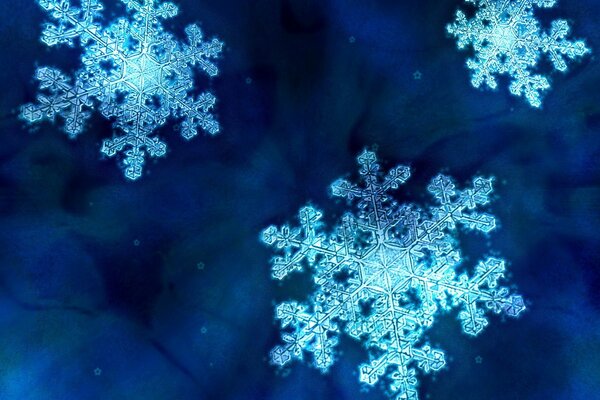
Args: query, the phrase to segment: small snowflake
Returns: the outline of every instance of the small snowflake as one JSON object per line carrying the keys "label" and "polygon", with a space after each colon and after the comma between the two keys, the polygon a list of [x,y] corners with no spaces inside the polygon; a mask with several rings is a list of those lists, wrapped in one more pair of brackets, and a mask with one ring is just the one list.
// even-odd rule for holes
{"label": "small snowflake", "polygon": [[102,369],[98,368],[95,368],[94,371],[93,370],[95,376],[100,376],[102,373]]}
{"label": "small snowflake", "polygon": [[194,88],[194,67],[213,78],[219,72],[212,60],[221,54],[223,43],[216,39],[205,41],[201,29],[196,25],[189,25],[185,30],[188,40],[186,44],[179,43],[172,35],[164,30],[161,21],[176,16],[179,10],[173,3],[156,0],[121,0],[132,15],[128,18],[118,18],[106,26],[101,23],[103,6],[99,0],[81,0],[80,7],[75,7],[67,0],[37,0],[53,21],[45,24],[41,42],[49,46],[78,44],[82,49],[81,66],[71,79],[57,68],[45,67],[38,68],[35,75],[40,84],[41,93],[37,97],[37,103],[22,106],[21,117],[31,124],[45,120],[53,121],[58,117],[64,121],[64,132],[73,139],[83,132],[92,110],[96,109],[123,134],[104,140],[101,151],[109,157],[124,153],[124,174],[133,181],[141,176],[146,153],[153,157],[164,156],[167,145],[152,134],[170,118],[181,120],[180,133],[186,140],[196,136],[199,127],[212,136],[220,132],[219,124],[210,113],[215,103],[215,97],[207,91],[195,97],[190,93]]}
{"label": "small snowflake", "polygon": [[456,307],[463,332],[472,336],[479,334],[488,324],[486,311],[515,317],[525,309],[522,297],[511,293],[508,288],[498,285],[505,273],[505,263],[501,258],[489,257],[479,262],[470,276],[466,273],[457,245],[459,225],[470,231],[491,232],[496,226],[495,217],[475,210],[488,204],[493,182],[491,178],[476,177],[469,188],[459,191],[451,178],[440,174],[432,180],[427,189],[438,204],[423,210],[411,204],[399,205],[389,194],[410,178],[410,169],[404,165],[393,168],[384,176],[373,152],[365,151],[358,157],[362,186],[340,179],[332,184],[332,194],[356,203],[356,211],[346,213],[337,227],[328,233],[322,221],[322,213],[312,205],[302,208],[299,213],[300,227],[283,226],[279,228],[272,226],[263,231],[262,240],[278,253],[272,258],[272,277],[280,281],[293,272],[307,269],[311,272],[316,289],[307,302],[287,301],[276,305],[276,317],[281,323],[283,344],[275,347],[271,353],[272,363],[282,366],[311,353],[313,366],[325,373],[340,355],[336,349],[342,332],[363,343],[369,355],[369,361],[359,366],[360,381],[372,387],[383,377],[390,391],[400,399],[417,399],[418,387],[417,368],[426,373],[439,370],[445,365],[445,353],[425,342],[425,335],[440,314]]}
{"label": "small snowflake", "polygon": [[549,33],[542,31],[540,24],[534,16],[534,7],[551,8],[555,6],[557,0],[465,0],[477,7],[474,17],[469,20],[462,10],[457,11],[455,21],[447,26],[447,32],[457,39],[458,48],[462,50],[472,45],[476,56],[467,60],[467,66],[471,73],[471,84],[478,89],[484,82],[491,90],[498,87],[497,75],[508,75],[511,79],[509,90],[514,96],[524,96],[533,107],[540,107],[542,102],[541,92],[550,89],[550,81],[545,75],[539,72],[538,64],[543,54],[548,57],[554,69],[563,72],[567,70],[567,60],[574,60],[590,52],[583,40],[571,41],[567,39],[570,29],[567,21],[560,19],[552,21]]}
{"label": "small snowflake", "polygon": [[416,80],[420,80],[422,79],[422,75],[421,71],[418,70],[413,73],[413,79]]}

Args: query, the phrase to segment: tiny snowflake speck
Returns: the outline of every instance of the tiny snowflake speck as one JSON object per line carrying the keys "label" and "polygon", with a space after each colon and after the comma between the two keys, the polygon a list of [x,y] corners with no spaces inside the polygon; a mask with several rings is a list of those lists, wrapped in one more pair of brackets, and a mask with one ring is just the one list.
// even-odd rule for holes
{"label": "tiny snowflake speck", "polygon": [[445,364],[445,353],[427,342],[426,335],[438,316],[453,309],[458,309],[457,317],[465,334],[476,337],[488,324],[486,312],[516,317],[525,309],[523,298],[499,283],[505,275],[505,261],[497,257],[487,257],[478,262],[470,274],[457,247],[459,226],[467,232],[478,231],[486,235],[496,227],[495,217],[477,210],[488,205],[493,188],[493,178],[475,177],[467,188],[459,190],[451,178],[440,174],[433,179],[427,188],[436,204],[427,208],[419,208],[413,204],[398,204],[390,194],[410,178],[410,167],[398,166],[383,174],[374,152],[365,150],[358,158],[361,185],[340,178],[331,185],[332,196],[346,198],[349,204],[355,204],[354,211],[344,214],[339,224],[332,230],[326,230],[321,211],[312,206],[303,207],[299,213],[300,226],[271,226],[262,232],[262,241],[273,248],[276,254],[272,259],[272,278],[282,281],[292,273],[308,270],[312,275],[315,289],[305,302],[291,300],[277,304],[275,313],[282,330],[282,344],[271,350],[271,361],[280,367],[310,354],[313,366],[324,372],[328,371],[339,355],[337,348],[341,332],[363,343],[369,359],[359,367],[359,381],[371,387],[380,382],[386,384],[388,393],[398,399],[414,400],[418,398],[417,368],[424,374],[440,370]]}
{"label": "tiny snowflake speck", "polygon": [[212,62],[221,54],[223,43],[216,39],[205,41],[201,29],[193,23],[185,29],[188,43],[181,43],[163,28],[161,21],[178,15],[178,7],[172,3],[155,0],[121,0],[130,14],[130,18],[119,18],[106,25],[102,23],[103,4],[98,0],[81,0],[78,8],[66,0],[38,0],[39,5],[48,13],[51,22],[45,23],[41,41],[48,46],[66,45],[72,47],[78,44],[82,49],[81,66],[71,79],[55,67],[40,67],[34,75],[41,84],[36,104],[27,104],[21,108],[21,118],[32,124],[44,120],[54,121],[58,117],[64,121],[64,131],[72,139],[84,131],[86,123],[95,109],[112,122],[115,129],[122,133],[103,141],[101,152],[110,157],[123,153],[124,175],[133,181],[141,176],[146,153],[153,157],[162,157],[166,151],[166,144],[153,134],[171,118],[181,120],[180,131],[183,138],[190,139],[197,135],[199,128],[211,135],[217,134],[221,128],[211,113],[216,99],[209,91],[195,96],[191,93],[194,88],[194,67],[211,77],[218,75],[218,67]]}
{"label": "tiny snowflake speck", "polygon": [[583,40],[567,40],[570,28],[566,20],[559,19],[552,21],[549,32],[543,31],[538,20],[534,15],[534,8],[553,8],[557,0],[464,0],[477,8],[473,17],[469,19],[462,10],[457,10],[455,21],[447,26],[447,32],[457,39],[457,47],[462,50],[470,46],[474,49],[474,57],[467,60],[467,67],[471,72],[471,84],[478,89],[483,83],[493,90],[498,87],[497,76],[506,75],[510,77],[510,92],[516,96],[524,96],[531,106],[538,108],[542,105],[542,92],[551,88],[549,79],[540,69],[539,61],[544,54],[551,62],[553,69],[563,72],[567,70],[567,61],[577,59],[590,52]]}

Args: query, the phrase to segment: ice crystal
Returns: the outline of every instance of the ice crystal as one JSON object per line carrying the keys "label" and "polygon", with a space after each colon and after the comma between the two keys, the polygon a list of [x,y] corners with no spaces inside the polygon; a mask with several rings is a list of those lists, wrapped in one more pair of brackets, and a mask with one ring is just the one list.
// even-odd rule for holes
{"label": "ice crystal", "polygon": [[590,51],[583,40],[571,41],[567,39],[570,28],[566,20],[559,19],[552,21],[549,33],[541,30],[540,24],[534,15],[534,8],[550,8],[555,6],[557,0],[465,0],[477,7],[473,18],[468,18],[463,11],[457,10],[455,21],[447,26],[447,32],[457,39],[458,48],[462,50],[470,46],[474,49],[475,57],[467,59],[467,67],[471,72],[471,84],[478,89],[484,82],[491,90],[498,87],[497,75],[506,75],[510,77],[510,92],[516,96],[524,96],[532,107],[540,107],[542,102],[541,93],[549,89],[551,85],[547,76],[540,72],[539,61],[545,54],[551,62],[553,68],[563,72],[567,70],[567,61],[577,59]]}
{"label": "ice crystal", "polygon": [[181,43],[163,28],[161,21],[176,16],[179,10],[173,3],[156,0],[121,0],[130,14],[130,18],[118,18],[106,26],[102,23],[101,12],[104,8],[100,0],[81,0],[79,8],[66,0],[38,0],[39,5],[48,13],[51,20],[44,27],[42,42],[49,46],[64,45],[73,46],[77,44],[82,48],[81,65],[72,79],[56,68],[46,67],[38,68],[35,75],[40,84],[41,93],[37,97],[37,103],[22,106],[21,117],[31,123],[47,120],[53,121],[58,117],[64,120],[64,130],[69,137],[74,138],[84,131],[86,122],[95,108],[122,133],[103,141],[101,152],[108,156],[124,153],[124,174],[133,181],[141,176],[146,153],[153,157],[163,156],[166,151],[166,144],[153,134],[156,129],[164,125],[169,117],[181,120],[180,133],[186,140],[196,136],[199,128],[211,135],[218,134],[220,127],[211,112],[216,99],[209,91],[196,96],[190,93],[194,88],[194,67],[212,77],[218,75],[218,69],[213,62],[220,54],[223,44],[217,39],[205,41],[201,30],[195,23],[186,27],[187,43]]}
{"label": "ice crystal", "polygon": [[370,387],[383,377],[391,393],[398,399],[418,399],[417,368],[426,373],[439,370],[445,365],[445,353],[428,343],[424,337],[441,313],[457,308],[462,331],[471,336],[479,334],[488,324],[485,311],[516,317],[525,307],[522,297],[499,285],[505,274],[505,262],[501,258],[489,257],[479,262],[470,276],[463,269],[456,234],[459,225],[471,231],[480,231],[486,234],[495,228],[495,217],[475,210],[488,204],[493,182],[491,178],[476,177],[469,188],[458,190],[452,179],[444,175],[437,175],[428,186],[428,190],[438,204],[422,210],[411,204],[400,205],[389,196],[410,177],[410,168],[400,165],[383,175],[374,153],[366,150],[358,158],[361,186],[342,179],[332,183],[332,194],[356,203],[355,212],[346,213],[337,227],[328,234],[322,222],[322,213],[312,205],[302,208],[299,213],[299,228],[285,225],[280,228],[271,226],[262,232],[262,241],[275,248],[276,254],[272,260],[272,278],[282,280],[292,272],[310,269],[316,289],[306,302],[288,301],[276,305],[276,317],[281,323],[283,344],[275,347],[271,353],[271,361],[282,366],[311,353],[314,366],[325,373],[335,361],[338,338],[342,332],[363,343],[369,355],[369,361],[359,366],[359,380]]}

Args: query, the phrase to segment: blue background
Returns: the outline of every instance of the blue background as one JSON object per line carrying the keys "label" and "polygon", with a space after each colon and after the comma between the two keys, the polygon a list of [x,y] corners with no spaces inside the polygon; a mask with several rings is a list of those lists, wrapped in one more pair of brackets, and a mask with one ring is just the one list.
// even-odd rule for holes
{"label": "blue background", "polygon": [[[405,162],[414,168],[414,177],[400,192],[424,201],[425,182],[442,170],[463,183],[476,174],[496,176],[497,196],[491,208],[502,224],[491,237],[492,247],[510,261],[511,280],[528,301],[528,309],[518,320],[493,318],[487,330],[474,340],[461,333],[454,314],[444,317],[432,330],[431,340],[448,353],[448,367],[431,378],[422,378],[421,395],[434,399],[600,399],[600,72],[595,54],[600,53],[599,4],[598,0],[561,1],[555,10],[538,12],[546,28],[553,17],[569,19],[574,37],[586,38],[594,54],[570,66],[568,74],[555,74],[542,110],[533,110],[521,99],[509,96],[505,80],[497,92],[472,89],[464,63],[468,53],[458,51],[444,29],[462,3],[458,0],[365,1],[355,0],[178,0],[181,14],[166,25],[181,37],[185,25],[199,20],[209,36],[217,35],[227,43],[219,76],[212,84],[223,134],[184,142],[169,125],[159,132],[170,148],[167,157],[148,164],[147,173],[138,183],[125,182],[114,160],[99,157],[100,140],[111,135],[111,125],[96,114],[86,134],[71,142],[56,126],[44,124],[32,135],[17,116],[19,106],[34,99],[36,86],[32,79],[37,64],[77,68],[79,49],[47,49],[39,40],[44,14],[33,0],[4,0],[0,20],[0,344],[0,399],[385,399],[382,391],[361,392],[356,371],[364,357],[359,344],[343,339],[344,354],[327,376],[299,362],[288,371],[278,371],[268,363],[268,352],[280,339],[273,319],[273,302],[308,292],[286,290],[270,279],[269,250],[258,242],[259,232],[270,224],[292,221],[299,207],[310,201],[330,213],[344,211],[329,198],[327,189],[332,180],[356,171],[355,157],[364,147],[376,147],[387,168]],[[421,81],[412,78],[416,69],[423,73]],[[309,277],[298,277],[301,288]]]}

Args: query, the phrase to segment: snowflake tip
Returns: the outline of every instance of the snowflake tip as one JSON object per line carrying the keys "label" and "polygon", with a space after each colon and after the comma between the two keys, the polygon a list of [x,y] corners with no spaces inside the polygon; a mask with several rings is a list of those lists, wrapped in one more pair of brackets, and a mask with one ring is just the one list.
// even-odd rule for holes
{"label": "snowflake tip", "polygon": [[274,244],[277,239],[277,229],[274,225],[270,226],[261,233],[262,240],[265,244],[270,245]]}
{"label": "snowflake tip", "polygon": [[283,366],[289,362],[292,358],[290,350],[285,348],[282,346],[278,346],[271,351],[271,359],[275,364],[279,366]]}
{"label": "snowflake tip", "polygon": [[504,307],[503,311],[508,315],[512,317],[517,317],[520,313],[526,309],[522,296],[516,295],[512,295],[507,303]]}

